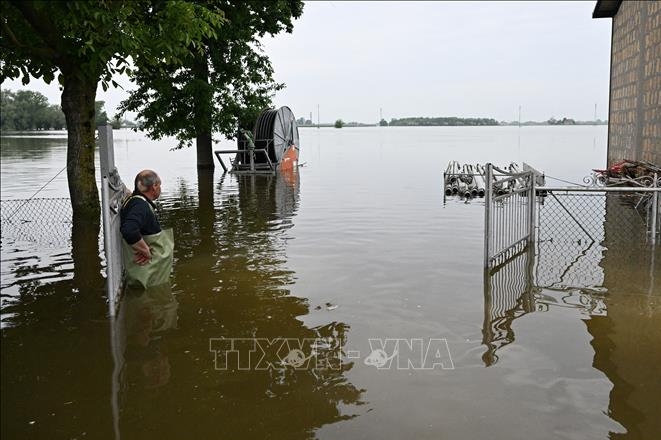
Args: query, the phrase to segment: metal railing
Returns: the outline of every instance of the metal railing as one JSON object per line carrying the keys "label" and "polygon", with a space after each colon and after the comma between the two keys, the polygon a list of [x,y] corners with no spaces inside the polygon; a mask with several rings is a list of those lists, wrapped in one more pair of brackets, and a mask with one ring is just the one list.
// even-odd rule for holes
{"label": "metal railing", "polygon": [[[215,150],[214,153],[225,172],[242,173],[240,172],[255,173],[264,173],[271,174],[275,171],[277,164],[273,164],[268,153],[269,148],[273,141],[271,138],[266,140],[260,140],[253,142],[244,140],[240,142],[243,148],[232,150]],[[221,154],[236,154],[234,160],[230,159],[230,164],[231,168],[229,169],[222,159]],[[264,148],[256,148],[254,144],[258,141],[261,145],[266,144]],[[259,161],[258,158],[264,159]]]}

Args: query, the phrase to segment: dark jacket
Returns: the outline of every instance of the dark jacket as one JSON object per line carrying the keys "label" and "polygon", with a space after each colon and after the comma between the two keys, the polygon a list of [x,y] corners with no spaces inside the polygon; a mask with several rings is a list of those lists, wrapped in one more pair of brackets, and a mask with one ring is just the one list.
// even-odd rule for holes
{"label": "dark jacket", "polygon": [[133,195],[124,205],[121,210],[120,215],[121,222],[120,231],[123,237],[130,246],[141,240],[143,235],[152,235],[160,232],[161,228],[157,218],[154,212],[155,206],[152,202],[138,191],[134,191]]}

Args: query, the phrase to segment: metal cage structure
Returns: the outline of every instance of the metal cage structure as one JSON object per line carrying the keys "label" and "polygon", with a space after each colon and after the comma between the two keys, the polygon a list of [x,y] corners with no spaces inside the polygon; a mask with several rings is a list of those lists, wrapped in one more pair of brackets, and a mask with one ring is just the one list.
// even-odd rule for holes
{"label": "metal cage structure", "polygon": [[[240,130],[237,137],[237,150],[215,150],[214,152],[221,166],[225,172],[255,174],[273,174],[276,170],[291,166],[298,161],[298,155],[300,147],[298,128],[293,112],[287,106],[276,109],[268,109],[262,112],[256,121],[252,132]],[[228,168],[222,158],[222,154],[234,154],[234,160],[230,159],[231,168]]]}

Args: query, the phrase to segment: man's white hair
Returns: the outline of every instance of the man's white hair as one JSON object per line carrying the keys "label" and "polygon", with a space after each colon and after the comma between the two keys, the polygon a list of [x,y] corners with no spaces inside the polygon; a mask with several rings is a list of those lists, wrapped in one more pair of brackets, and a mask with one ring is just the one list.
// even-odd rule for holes
{"label": "man's white hair", "polygon": [[154,171],[150,170],[143,170],[136,175],[135,182],[135,188],[137,191],[144,192],[148,191],[152,186],[160,182],[160,177]]}

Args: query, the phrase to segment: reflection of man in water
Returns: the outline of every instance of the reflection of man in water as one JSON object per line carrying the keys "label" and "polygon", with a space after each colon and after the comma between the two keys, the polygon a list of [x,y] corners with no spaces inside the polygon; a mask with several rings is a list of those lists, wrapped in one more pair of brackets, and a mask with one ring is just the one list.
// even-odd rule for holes
{"label": "reflection of man in water", "polygon": [[140,377],[137,382],[148,388],[155,388],[167,384],[171,378],[170,364],[166,341],[166,337],[169,331],[176,329],[178,304],[173,295],[169,283],[145,290],[128,288],[125,293],[121,310],[121,321],[126,331],[127,341],[125,356],[131,382]]}
{"label": "reflection of man in water", "polygon": [[143,170],[135,177],[135,188],[133,194],[125,203],[121,211],[121,225],[120,230],[123,237],[132,248],[134,252],[134,262],[142,266],[152,259],[150,248],[144,239],[144,235],[154,235],[162,231],[154,211],[155,207],[153,201],[161,195],[161,181],[158,175],[152,170]]}

